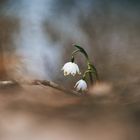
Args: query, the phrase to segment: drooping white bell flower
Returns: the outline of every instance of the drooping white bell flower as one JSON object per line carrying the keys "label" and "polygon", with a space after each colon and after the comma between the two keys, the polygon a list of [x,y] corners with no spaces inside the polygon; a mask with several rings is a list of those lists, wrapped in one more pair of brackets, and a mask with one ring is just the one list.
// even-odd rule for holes
{"label": "drooping white bell flower", "polygon": [[80,80],[75,84],[74,89],[75,87],[77,91],[81,91],[79,90],[84,91],[87,89],[87,84],[85,80],[82,79]]}
{"label": "drooping white bell flower", "polygon": [[65,63],[63,67],[62,68],[63,72],[64,70],[64,76],[66,76],[70,74],[74,76],[75,76],[76,73],[80,74],[79,68],[78,65],[72,62],[69,62]]}

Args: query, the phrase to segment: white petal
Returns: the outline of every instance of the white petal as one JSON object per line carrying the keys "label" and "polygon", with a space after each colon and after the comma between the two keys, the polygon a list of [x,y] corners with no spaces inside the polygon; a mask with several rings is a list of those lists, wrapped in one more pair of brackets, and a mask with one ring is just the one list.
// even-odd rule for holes
{"label": "white petal", "polygon": [[86,90],[87,88],[87,84],[86,83],[82,83],[81,88],[82,90]]}
{"label": "white petal", "polygon": [[64,76],[70,75],[69,74],[70,72],[66,70],[64,70]]}
{"label": "white petal", "polygon": [[79,84],[76,89],[78,91],[82,90],[81,89],[81,85]]}
{"label": "white petal", "polygon": [[80,71],[78,65],[76,68],[77,73],[80,74]]}
{"label": "white petal", "polygon": [[76,88],[80,81],[79,81],[75,84],[74,88]]}
{"label": "white petal", "polygon": [[71,66],[72,62],[69,62],[65,63],[62,69],[66,69]]}
{"label": "white petal", "polygon": [[62,68],[63,71],[64,69],[64,74],[65,76],[70,74],[71,70],[70,70],[72,63],[73,62],[67,62]]}
{"label": "white petal", "polygon": [[87,89],[87,83],[83,80],[82,79],[80,80],[76,83],[74,87],[75,87],[77,91],[82,90],[82,91]]}
{"label": "white petal", "polygon": [[74,65],[75,69],[78,74],[80,73],[78,65],[74,63]]}
{"label": "white petal", "polygon": [[72,62],[69,62],[65,63],[65,64],[62,68],[63,72],[64,70],[64,75],[69,75],[70,74],[74,76],[75,76],[76,73],[80,74],[78,65]]}
{"label": "white petal", "polygon": [[71,68],[71,74],[74,75],[76,74],[76,69],[74,64]]}

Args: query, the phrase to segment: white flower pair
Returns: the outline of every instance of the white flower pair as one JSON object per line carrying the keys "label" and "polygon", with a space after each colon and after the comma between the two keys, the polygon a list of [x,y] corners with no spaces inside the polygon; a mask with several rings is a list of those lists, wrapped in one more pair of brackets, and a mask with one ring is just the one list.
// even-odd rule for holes
{"label": "white flower pair", "polygon": [[[70,74],[74,76],[78,73],[79,74],[81,74],[79,69],[78,65],[73,62],[67,62],[62,68],[63,72],[64,70],[64,75],[66,76]],[[76,83],[74,87],[75,87],[77,91],[83,90],[81,91],[83,91],[87,89],[87,84],[85,80],[82,79],[80,80]]]}

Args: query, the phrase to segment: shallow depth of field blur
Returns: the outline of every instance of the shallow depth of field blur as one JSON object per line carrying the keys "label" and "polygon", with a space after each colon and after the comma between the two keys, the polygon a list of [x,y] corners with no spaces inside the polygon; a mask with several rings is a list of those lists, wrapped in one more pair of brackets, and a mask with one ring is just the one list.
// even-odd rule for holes
{"label": "shallow depth of field blur", "polygon": [[[72,89],[75,83],[79,80],[80,76],[73,77],[73,76],[64,77],[63,73],[61,69],[64,63],[70,61],[71,53],[74,49],[73,44],[81,45],[87,52],[91,60],[95,65],[98,71],[101,83],[90,88],[91,97],[77,97],[61,92],[49,87],[25,85],[20,85],[12,87],[0,88],[0,140],[140,140],[140,86],[140,28],[140,2],[133,0],[69,0],[0,0],[0,80],[7,80],[28,81],[36,79],[53,81],[67,88]],[[85,70],[85,61],[83,56],[77,54],[76,61],[82,72]]]}

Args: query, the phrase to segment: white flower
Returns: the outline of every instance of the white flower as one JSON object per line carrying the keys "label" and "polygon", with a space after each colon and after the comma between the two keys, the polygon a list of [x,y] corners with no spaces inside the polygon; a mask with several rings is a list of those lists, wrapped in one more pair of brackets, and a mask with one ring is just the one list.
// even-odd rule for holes
{"label": "white flower", "polygon": [[79,90],[85,91],[87,88],[87,84],[85,80],[82,79],[80,80],[75,84],[74,89],[75,87],[77,91],[81,91]]}
{"label": "white flower", "polygon": [[72,62],[67,62],[62,68],[62,69],[64,72],[64,74],[65,76],[71,74],[72,74],[74,77],[76,73],[80,74],[80,73],[78,65]]}

